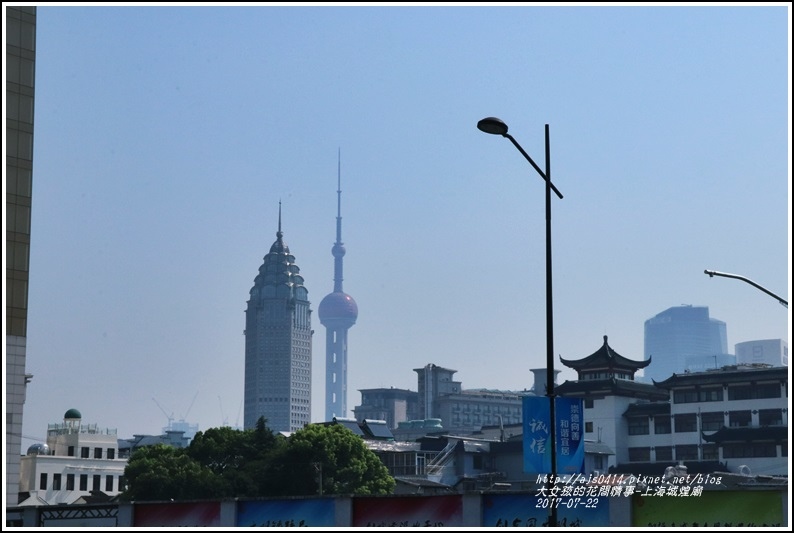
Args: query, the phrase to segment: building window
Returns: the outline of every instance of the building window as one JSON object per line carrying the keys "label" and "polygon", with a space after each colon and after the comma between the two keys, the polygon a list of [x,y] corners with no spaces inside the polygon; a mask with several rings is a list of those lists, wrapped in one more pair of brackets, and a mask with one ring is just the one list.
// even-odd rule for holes
{"label": "building window", "polygon": [[101,459],[102,457],[102,448],[100,447],[95,447],[94,450],[94,459]]}
{"label": "building window", "polygon": [[604,456],[600,454],[598,454],[593,457],[594,463],[594,468],[600,471],[604,469],[605,467]]}
{"label": "building window", "polygon": [[115,457],[115,449],[113,448],[108,448],[107,451],[107,459],[114,459]]}
{"label": "building window", "polygon": [[88,478],[87,474],[81,474],[80,477],[80,481],[79,490],[82,491],[87,491],[88,489]]}
{"label": "building window", "polygon": [[706,461],[719,461],[719,452],[718,445],[714,444],[705,444],[702,446],[703,460]]}
{"label": "building window", "polygon": [[66,489],[66,490],[71,491],[73,491],[75,487],[75,475],[73,474],[67,474]]}
{"label": "building window", "polygon": [[759,426],[779,426],[783,425],[782,416],[782,409],[760,409],[759,412]]}
{"label": "building window", "polygon": [[657,462],[662,461],[672,461],[672,446],[659,446],[655,447],[655,458]]}
{"label": "building window", "polygon": [[684,403],[693,403],[698,401],[697,391],[693,389],[694,390],[675,390],[673,394],[673,402],[677,404]]}
{"label": "building window", "polygon": [[113,482],[114,476],[112,475],[106,475],[105,491],[109,493],[113,491]]}
{"label": "building window", "polygon": [[693,413],[689,414],[685,414],[675,415],[675,433],[688,432],[693,432],[697,431],[697,425],[696,414]]}
{"label": "building window", "polygon": [[689,460],[698,460],[698,445],[679,445],[675,447],[676,455],[676,460],[680,461]]}
{"label": "building window", "polygon": [[654,417],[654,430],[655,434],[671,434],[671,419],[670,415],[658,415]]}
{"label": "building window", "polygon": [[690,403],[701,402],[722,401],[723,399],[722,386],[718,386],[716,387],[706,387],[698,389],[679,390],[675,390],[673,394],[673,399],[674,403]]}
{"label": "building window", "polygon": [[706,431],[715,431],[720,429],[724,424],[724,416],[723,412],[707,412],[701,414],[701,430]]}
{"label": "building window", "polygon": [[61,490],[61,474],[56,472],[53,476],[53,490]]}
{"label": "building window", "polygon": [[723,392],[721,386],[717,386],[715,387],[704,387],[698,391],[698,397],[700,402],[704,402],[723,401]]}
{"label": "building window", "polygon": [[629,447],[628,449],[630,462],[645,462],[650,461],[650,447]]}
{"label": "building window", "polygon": [[770,384],[738,385],[728,386],[728,400],[734,400],[758,399],[775,398],[781,398],[781,393],[780,386],[776,383]]}
{"label": "building window", "polygon": [[81,458],[89,458],[90,456],[90,452],[88,447],[81,447]]}
{"label": "building window", "polygon": [[584,407],[588,409],[593,408],[594,406],[594,400],[592,399],[585,399],[584,402]]}
{"label": "building window", "polygon": [[588,433],[592,433],[593,431],[593,422],[585,422],[585,432]]}
{"label": "building window", "polygon": [[68,448],[67,455],[71,457],[74,457],[75,455],[75,447],[73,446],[69,446]]}
{"label": "building window", "polygon": [[649,420],[647,416],[643,416],[641,417],[630,417],[628,423],[628,435],[645,435],[649,434]]}
{"label": "building window", "polygon": [[729,419],[730,427],[745,427],[750,426],[751,422],[751,413],[748,409],[747,411],[731,411],[729,414]]}
{"label": "building window", "polygon": [[751,443],[737,443],[725,444],[723,447],[723,454],[724,458],[736,458],[759,457],[776,457],[777,453],[777,446],[773,443]]}
{"label": "building window", "polygon": [[47,485],[48,477],[47,473],[41,473],[40,476],[40,481],[39,490],[45,490],[47,489]]}
{"label": "building window", "polygon": [[101,475],[93,475],[93,483],[92,490],[95,491],[100,491],[101,489]]}

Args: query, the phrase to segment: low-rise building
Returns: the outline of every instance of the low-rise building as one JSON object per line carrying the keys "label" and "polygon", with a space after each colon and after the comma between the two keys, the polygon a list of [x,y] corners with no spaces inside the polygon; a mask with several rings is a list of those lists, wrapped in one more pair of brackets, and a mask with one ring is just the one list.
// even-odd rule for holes
{"label": "low-rise building", "polygon": [[20,505],[44,505],[77,503],[91,497],[111,498],[122,492],[124,485],[124,471],[127,460],[119,457],[117,433],[115,429],[100,428],[95,424],[83,424],[81,413],[76,409],[70,409],[65,413],[63,423],[49,424],[46,444],[33,444],[20,460]]}

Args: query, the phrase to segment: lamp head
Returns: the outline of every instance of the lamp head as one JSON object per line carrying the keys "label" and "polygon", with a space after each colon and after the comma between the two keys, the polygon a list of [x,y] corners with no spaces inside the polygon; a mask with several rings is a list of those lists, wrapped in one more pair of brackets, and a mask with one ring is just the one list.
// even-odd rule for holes
{"label": "lamp head", "polygon": [[486,133],[505,136],[508,131],[508,126],[501,120],[495,117],[488,117],[479,121],[477,124],[478,129]]}

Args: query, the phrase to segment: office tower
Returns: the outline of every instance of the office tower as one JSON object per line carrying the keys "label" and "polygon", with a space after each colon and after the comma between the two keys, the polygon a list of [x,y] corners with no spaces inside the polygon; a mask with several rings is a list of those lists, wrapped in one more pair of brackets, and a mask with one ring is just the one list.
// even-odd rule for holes
{"label": "office tower", "polygon": [[341,239],[341,165],[338,161],[338,185],[337,196],[336,241],[331,249],[334,260],[334,291],[323,298],[318,309],[320,322],[326,329],[326,382],[325,421],[331,421],[335,417],[348,417],[347,402],[347,393],[348,331],[356,322],[358,310],[355,300],[343,292],[343,258],[346,252]]}
{"label": "office tower", "polygon": [[251,289],[246,311],[245,354],[244,429],[255,428],[258,418],[265,417],[268,427],[274,431],[292,432],[300,429],[311,422],[311,366],[312,344],[311,313],[307,290],[295,260],[283,238],[281,227],[281,203],[279,209],[277,238],[267,254]]}
{"label": "office tower", "polygon": [[670,308],[645,321],[644,328],[644,356],[646,360],[652,357],[652,362],[645,370],[645,378],[660,381],[668,378],[674,373],[681,373],[690,368],[694,361],[716,361],[713,365],[719,367],[734,360],[727,352],[727,332],[725,323],[709,317],[708,307],[702,306],[683,305]]}
{"label": "office tower", "polygon": [[788,346],[787,342],[781,339],[765,339],[742,342],[735,345],[736,360],[737,364],[767,364],[773,366],[788,366]]}
{"label": "office tower", "polygon": [[5,325],[6,349],[4,358],[6,366],[5,401],[6,445],[6,504],[15,505],[18,499],[20,472],[21,439],[26,386],[32,376],[26,373],[27,318],[28,312],[28,281],[30,250],[30,230],[32,195],[32,179],[36,45],[36,6],[4,6],[6,13],[6,27],[4,33],[6,41],[6,149],[6,260],[6,318]]}

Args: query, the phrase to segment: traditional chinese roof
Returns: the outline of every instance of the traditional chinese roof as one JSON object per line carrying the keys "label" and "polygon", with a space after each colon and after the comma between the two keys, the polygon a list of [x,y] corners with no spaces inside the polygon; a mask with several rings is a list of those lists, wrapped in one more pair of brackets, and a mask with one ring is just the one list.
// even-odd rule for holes
{"label": "traditional chinese roof", "polygon": [[[620,463],[614,466],[609,467],[608,474],[629,474],[659,477],[663,476],[667,467],[671,466],[671,462],[633,462],[629,463]],[[684,461],[688,474],[702,474],[718,472],[727,472],[727,465],[718,461],[701,461],[693,460],[691,461]]]}
{"label": "traditional chinese roof", "polygon": [[571,360],[560,358],[561,362],[567,366],[578,371],[611,370],[624,370],[632,373],[639,369],[645,368],[651,363],[651,359],[640,361],[634,361],[622,356],[613,350],[608,344],[608,337],[604,335],[604,343],[600,349],[585,358],[576,360]]}
{"label": "traditional chinese roof", "polygon": [[662,381],[653,381],[655,385],[667,389],[684,386],[716,384],[767,382],[777,380],[788,380],[788,367],[753,367],[737,365],[731,365],[718,370],[712,370],[701,372],[695,372],[675,373],[670,377]]}
{"label": "traditional chinese roof", "polygon": [[602,442],[597,442],[584,440],[584,448],[585,454],[606,455],[615,455],[615,452],[607,445]]}
{"label": "traditional chinese roof", "polygon": [[669,393],[665,390],[657,388],[653,385],[624,379],[608,378],[610,379],[588,380],[568,381],[554,388],[555,393],[560,396],[579,397],[583,398],[613,395],[642,398],[650,400],[664,400],[669,398]]}
{"label": "traditional chinese roof", "polygon": [[628,406],[627,410],[623,414],[623,416],[627,416],[670,415],[671,410],[669,401],[663,401],[661,402],[656,402],[634,403]]}
{"label": "traditional chinese roof", "polygon": [[769,441],[776,441],[778,442],[787,440],[788,434],[788,428],[785,426],[743,427],[724,427],[709,435],[703,432],[703,439],[708,442],[716,442],[720,443],[724,442]]}

